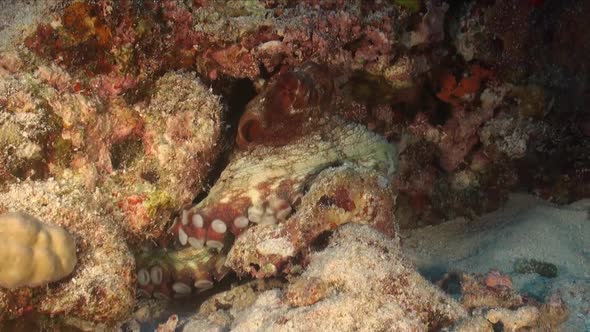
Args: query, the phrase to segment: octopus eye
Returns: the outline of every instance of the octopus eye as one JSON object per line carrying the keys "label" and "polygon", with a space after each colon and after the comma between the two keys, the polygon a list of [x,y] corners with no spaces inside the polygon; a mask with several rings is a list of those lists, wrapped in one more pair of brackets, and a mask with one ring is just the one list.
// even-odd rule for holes
{"label": "octopus eye", "polygon": [[256,141],[261,136],[262,132],[262,124],[259,118],[254,116],[244,116],[240,121],[238,128],[238,133],[237,142],[239,146],[243,148],[251,143]]}

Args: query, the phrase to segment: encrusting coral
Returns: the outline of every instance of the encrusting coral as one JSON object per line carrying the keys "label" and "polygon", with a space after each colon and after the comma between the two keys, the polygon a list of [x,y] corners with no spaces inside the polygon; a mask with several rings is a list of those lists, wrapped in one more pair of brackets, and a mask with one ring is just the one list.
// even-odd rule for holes
{"label": "encrusting coral", "polygon": [[[79,264],[70,279],[52,286],[48,292],[26,289],[1,292],[0,316],[4,319],[17,317],[29,310],[47,313],[69,312],[72,316],[95,322],[111,323],[124,320],[135,301],[135,272],[135,263],[128,244],[135,248],[142,246],[145,239],[161,239],[175,210],[187,204],[203,189],[206,177],[219,151],[222,106],[219,100],[191,74],[169,73],[157,82],[150,103],[131,107],[120,98],[109,105],[106,113],[98,101],[81,93],[60,91],[74,82],[69,75],[58,68],[41,67],[34,75],[27,72],[5,72],[0,80],[0,93],[7,102],[0,105],[0,126],[5,129],[14,127],[16,131],[3,130],[0,141],[3,146],[1,173],[0,212],[23,211],[50,223],[60,225],[73,234],[79,244]],[[33,151],[26,155],[10,151]]]}
{"label": "encrusting coral", "polygon": [[[203,1],[128,1],[97,0],[64,2],[64,9],[29,33],[25,43],[27,50],[68,70],[73,78],[71,88],[108,101],[121,97],[131,104],[142,100],[162,73],[180,69],[194,70],[202,78],[220,87],[246,77],[256,86],[315,61],[352,74],[362,83],[352,81],[350,95],[360,97],[350,112],[356,120],[361,119],[389,138],[399,138],[409,123],[418,125],[413,135],[428,141],[429,133],[446,138],[434,137],[434,159],[423,172],[422,189],[405,191],[399,203],[412,205],[418,223],[435,223],[455,215],[475,215],[498,207],[506,198],[507,192],[519,182],[534,182],[539,194],[554,200],[567,200],[588,195],[588,158],[583,152],[588,145],[588,118],[582,111],[588,97],[584,90],[588,67],[582,60],[578,69],[566,62],[570,54],[578,60],[585,56],[584,48],[570,45],[587,45],[584,18],[590,6],[575,2],[560,5],[541,1],[526,1],[513,6],[476,0],[465,3],[430,1],[309,1],[286,2],[265,0],[217,2]],[[479,105],[483,90],[509,83],[522,91],[500,101],[501,110],[473,113],[471,107]],[[568,156],[568,164],[575,164],[575,170],[563,171],[556,164],[546,168],[564,174],[554,181],[545,180],[553,171],[541,174],[526,171],[543,159],[560,160],[562,150],[568,150],[563,156],[584,154],[583,162]],[[471,163],[479,166],[485,165],[470,175],[471,185],[447,195],[437,194],[448,189],[454,177]],[[499,115],[512,120],[517,113],[534,113],[535,125],[530,126],[524,121],[496,121],[478,138],[478,130]],[[559,150],[544,150],[554,137],[561,142]],[[539,122],[556,122],[544,130],[531,132]],[[453,109],[459,104],[472,104],[464,110]],[[558,191],[560,195],[548,195],[549,187]],[[164,196],[155,194],[156,201],[167,202]],[[546,32],[560,37],[547,41]],[[523,168],[533,179],[515,171]],[[560,20],[570,17],[569,24],[560,24]],[[561,43],[565,41],[578,39],[580,43]],[[571,115],[577,119],[572,122],[565,121]],[[523,165],[512,163],[525,158]],[[130,197],[131,209],[136,198]],[[489,149],[502,152],[490,154]],[[572,138],[578,143],[568,144]]]}
{"label": "encrusting coral", "polygon": [[557,293],[547,296],[544,303],[540,303],[534,299],[525,295],[521,295],[512,288],[512,282],[508,276],[496,270],[491,270],[486,275],[478,274],[473,275],[464,273],[454,274],[448,274],[438,283],[444,287],[454,277],[460,282],[461,296],[459,300],[462,306],[470,312],[470,316],[461,320],[453,327],[452,331],[460,332],[477,331],[493,331],[495,326],[503,326],[505,331],[520,331],[530,329],[534,331],[557,331],[560,324],[564,322],[568,316],[569,312],[563,300]]}
{"label": "encrusting coral", "polygon": [[62,226],[76,238],[79,262],[74,272],[60,282],[51,284],[47,290],[27,288],[0,291],[0,320],[18,317],[29,311],[51,314],[67,312],[69,316],[93,322],[110,324],[126,319],[135,302],[135,271],[132,250],[143,245],[146,239],[161,239],[173,214],[178,208],[191,202],[194,196],[203,190],[207,175],[219,152],[222,106],[221,101],[192,74],[179,72],[168,73],[155,83],[151,100],[131,106],[119,97],[104,103],[94,95],[89,95],[79,89],[77,80],[58,66],[39,63],[34,57],[26,62],[17,54],[1,54],[4,66],[0,74],[0,183],[0,213],[22,211],[49,223]]}
{"label": "encrusting coral", "polygon": [[223,106],[218,97],[211,93],[193,73],[172,72],[166,74],[155,82],[154,91],[147,108],[135,108],[133,119],[140,119],[138,129],[120,138],[111,146],[111,163],[118,166],[110,175],[103,186],[107,190],[111,191],[125,217],[125,224],[138,243],[147,238],[157,239],[162,237],[169,221],[178,208],[192,202],[193,198],[204,190],[207,177],[222,148],[222,139],[221,135]]}
{"label": "encrusting coral", "polygon": [[30,215],[19,213],[11,213],[0,216],[0,259],[3,263],[0,267],[0,287],[12,289],[24,286],[33,287],[59,280],[72,272],[77,262],[75,239],[61,227],[45,224]]}

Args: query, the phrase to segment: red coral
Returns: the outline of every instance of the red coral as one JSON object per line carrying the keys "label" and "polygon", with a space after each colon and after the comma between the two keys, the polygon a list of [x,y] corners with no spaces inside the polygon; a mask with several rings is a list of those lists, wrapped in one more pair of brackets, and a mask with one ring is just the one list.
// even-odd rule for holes
{"label": "red coral", "polygon": [[108,75],[99,75],[91,81],[91,85],[97,93],[101,98],[106,99],[120,95],[121,93],[134,87],[138,84],[136,77],[126,74],[128,75],[119,74],[114,72]]}
{"label": "red coral", "polygon": [[409,126],[410,131],[419,136],[434,142],[440,148],[439,162],[442,168],[449,172],[455,170],[463,161],[465,157],[479,141],[478,132],[481,125],[493,117],[493,108],[483,108],[476,111],[468,112],[462,109],[457,109],[452,112],[452,117],[441,127],[436,127],[429,124],[426,114],[420,113],[415,117],[414,122]]}
{"label": "red coral", "polygon": [[166,20],[171,23],[173,30],[174,46],[180,49],[187,50],[192,49],[195,44],[199,41],[200,34],[193,30],[193,23],[192,21],[193,17],[190,11],[185,8],[180,6],[175,1],[165,1],[162,3],[163,11],[163,15]]}
{"label": "red coral", "polygon": [[512,282],[509,276],[506,275],[497,270],[492,270],[490,271],[489,271],[485,278],[485,285],[490,288],[500,288],[504,287],[507,288],[512,289]]}
{"label": "red coral", "polygon": [[471,75],[464,78],[458,83],[454,75],[449,72],[444,73],[441,79],[441,90],[436,96],[443,101],[451,104],[456,107],[460,106],[461,98],[467,95],[473,94],[477,92],[481,89],[481,85],[484,80],[488,79],[492,76],[492,72],[478,65],[473,65],[471,68]]}
{"label": "red coral", "polygon": [[388,39],[386,34],[379,30],[372,27],[367,27],[364,32],[364,38],[360,41],[360,45],[355,51],[355,60],[363,62],[371,62],[377,60],[379,56],[384,55],[390,53],[391,49],[391,43]]}
{"label": "red coral", "polygon": [[236,77],[254,77],[259,75],[259,71],[258,67],[249,51],[239,44],[234,44],[228,47],[210,52],[210,58],[216,63],[216,67],[220,69],[222,73]]}
{"label": "red coral", "polygon": [[145,229],[150,223],[150,219],[144,204],[143,203],[147,197],[144,195],[132,195],[124,198],[118,201],[118,206],[121,210],[125,216],[130,228],[134,230],[138,230]]}

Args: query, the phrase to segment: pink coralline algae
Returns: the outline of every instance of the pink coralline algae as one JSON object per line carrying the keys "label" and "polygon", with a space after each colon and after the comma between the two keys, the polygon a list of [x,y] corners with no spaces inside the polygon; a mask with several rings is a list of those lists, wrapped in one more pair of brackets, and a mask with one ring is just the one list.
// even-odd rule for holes
{"label": "pink coralline algae", "polygon": [[451,118],[446,121],[444,125],[437,127],[430,125],[425,115],[421,113],[417,115],[410,127],[412,132],[423,137],[427,140],[432,142],[440,148],[440,157],[439,162],[442,168],[448,172],[452,172],[463,162],[465,158],[479,141],[478,132],[482,125],[493,117],[494,111],[502,102],[505,89],[499,88],[488,88],[482,92],[481,99],[481,106],[474,110],[468,111],[463,107],[459,106],[451,110]]}
{"label": "pink coralline algae", "polygon": [[[97,2],[78,2],[66,7],[61,18],[62,25],[40,25],[36,32],[26,40],[26,45],[37,54],[54,60],[73,69],[80,69],[95,77],[94,88],[99,93],[101,87],[110,87],[109,92],[118,95],[141,88],[140,82],[169,69],[194,68],[203,76],[213,80],[223,77],[232,77],[256,79],[280,71],[284,67],[294,68],[308,61],[320,61],[329,65],[346,66],[350,70],[365,69],[376,75],[383,75],[393,83],[395,79],[395,65],[392,59],[399,53],[395,46],[405,38],[402,26],[410,26],[410,13],[390,2],[385,2],[378,6],[360,2],[341,2],[316,4],[312,1],[301,1],[289,6],[254,1],[221,3],[209,2],[148,1],[139,7],[131,1],[113,2],[106,0]],[[443,33],[441,24],[446,7],[430,6],[419,29],[420,45],[438,42]]]}
{"label": "pink coralline algae", "polygon": [[2,149],[0,156],[0,214],[21,211],[53,224],[62,226],[76,238],[79,262],[71,276],[42,288],[25,288],[14,290],[0,290],[0,320],[13,319],[32,311],[50,315],[61,315],[67,311],[69,319],[112,325],[129,317],[136,300],[136,280],[134,251],[145,244],[147,239],[154,241],[162,240],[172,215],[179,207],[190,203],[195,195],[203,190],[210,165],[217,156],[223,106],[218,98],[192,74],[172,71],[158,79],[149,100],[132,106],[118,96],[104,103],[95,95],[79,89],[77,80],[57,65],[25,65],[21,57],[2,54],[6,67],[0,75],[0,145]]}

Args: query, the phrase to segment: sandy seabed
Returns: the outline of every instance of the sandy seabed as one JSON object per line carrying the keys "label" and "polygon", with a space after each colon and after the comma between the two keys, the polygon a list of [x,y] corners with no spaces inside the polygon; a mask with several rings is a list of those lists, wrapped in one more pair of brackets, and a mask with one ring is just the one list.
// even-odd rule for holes
{"label": "sandy seabed", "polygon": [[[562,326],[562,331],[590,331],[590,200],[586,199],[564,206],[556,206],[528,195],[514,194],[503,208],[472,221],[457,219],[440,225],[413,230],[404,235],[403,246],[406,254],[422,274],[432,279],[438,279],[447,271],[460,271],[472,273],[485,273],[492,269],[497,269],[510,276],[515,289],[520,292],[541,299],[554,292],[558,292],[567,304],[570,311],[569,319]],[[556,278],[543,277],[536,273],[521,274],[514,271],[514,265],[520,259],[536,260],[554,264],[558,271]]]}

